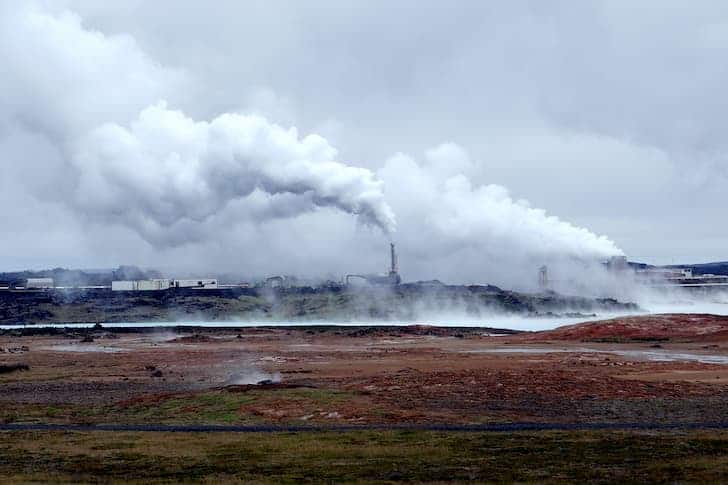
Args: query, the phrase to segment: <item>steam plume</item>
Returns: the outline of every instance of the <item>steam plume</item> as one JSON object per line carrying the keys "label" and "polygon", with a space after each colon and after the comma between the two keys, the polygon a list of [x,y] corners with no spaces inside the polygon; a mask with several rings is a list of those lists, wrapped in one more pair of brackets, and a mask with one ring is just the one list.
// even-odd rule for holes
{"label": "steam plume", "polygon": [[[186,72],[160,64],[143,50],[131,35],[105,35],[84,26],[81,17],[69,12],[53,13],[30,2],[0,2],[0,55],[5,75],[0,78],[0,151],[6,138],[16,137],[19,148],[1,151],[0,176],[8,206],[16,201],[7,190],[33,194],[75,223],[85,218],[93,219],[92,231],[71,241],[97,240],[105,259],[116,234],[126,238],[113,258],[139,260],[138,234],[154,246],[147,249],[149,265],[156,265],[165,255],[177,265],[182,260],[195,260],[202,267],[228,268],[239,252],[256,252],[261,257],[241,262],[234,270],[289,271],[297,263],[299,272],[340,272],[343,267],[371,268],[374,256],[350,257],[354,252],[365,256],[381,244],[380,234],[354,234],[346,213],[389,234],[395,229],[395,211],[398,216],[397,242],[406,259],[404,271],[408,277],[502,282],[497,273],[532,280],[534,267],[560,257],[595,259],[622,253],[611,240],[551,216],[512,196],[503,186],[489,185],[463,149],[453,144],[437,146],[420,161],[405,155],[392,156],[377,173],[341,163],[329,142],[318,135],[300,137],[295,129],[285,129],[261,117],[227,112],[208,121],[199,121],[157,100],[170,99],[170,106],[190,106],[190,79]],[[45,221],[46,205],[39,205],[23,219]],[[32,188],[40,173],[51,183]],[[70,252],[76,252],[74,243],[63,242]],[[322,232],[332,243],[323,245]],[[39,234],[48,233],[41,222]],[[291,233],[299,240],[290,245]],[[64,235],[74,230],[60,227]]]}
{"label": "steam plume", "polygon": [[258,116],[225,113],[209,122],[197,122],[161,102],[143,110],[138,119],[127,128],[112,122],[95,129],[75,146],[72,162],[80,177],[75,201],[79,209],[104,221],[115,220],[132,227],[150,242],[163,245],[174,245],[204,236],[191,230],[177,230],[205,221],[236,200],[244,199],[249,209],[241,213],[241,217],[264,220],[278,216],[291,217],[323,207],[332,207],[357,216],[363,223],[378,227],[388,235],[395,230],[394,214],[384,199],[383,185],[370,170],[346,165],[335,160],[337,151],[321,136],[310,135],[300,139],[295,128],[286,130]]}

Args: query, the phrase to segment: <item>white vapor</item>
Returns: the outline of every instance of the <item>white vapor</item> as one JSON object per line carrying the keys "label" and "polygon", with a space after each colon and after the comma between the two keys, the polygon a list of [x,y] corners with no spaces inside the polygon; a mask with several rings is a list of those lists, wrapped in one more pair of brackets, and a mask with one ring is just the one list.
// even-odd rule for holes
{"label": "white vapor", "polygon": [[[515,284],[524,279],[535,284],[537,267],[542,264],[572,264],[583,265],[623,253],[610,239],[549,215],[544,210],[531,207],[526,200],[514,200],[506,188],[498,185],[475,184],[471,181],[477,178],[477,168],[466,151],[457,145],[449,143],[428,150],[422,162],[402,153],[389,159],[379,174],[389,187],[397,187],[397,191],[388,191],[387,195],[400,220],[400,238],[415,255],[425,254],[434,273],[450,275],[448,269],[454,257],[459,260],[462,273],[478,282],[477,273],[496,281],[492,269],[496,268],[498,272],[509,272],[516,277],[506,283]],[[525,268],[525,274],[518,273],[520,268]]]}
{"label": "white vapor", "polygon": [[[313,134],[299,140],[296,128],[286,130],[260,117],[226,113],[208,122],[196,122],[178,111],[169,110],[163,102],[142,110],[138,119],[128,128],[115,124],[106,124],[94,130],[76,144],[72,162],[80,177],[75,196],[78,209],[103,221],[120,221],[135,229],[148,241],[161,245],[176,245],[210,237],[195,230],[195,225],[218,213],[232,201],[245,198],[258,191],[241,217],[266,220],[277,216],[293,217],[320,207],[333,207],[358,216],[362,222],[379,227],[388,235],[395,231],[394,214],[384,199],[382,182],[376,179],[371,171],[346,165],[335,160],[336,150],[322,137]],[[278,197],[290,193],[301,197]]]}
{"label": "white vapor", "polygon": [[[383,184],[367,169],[349,166],[335,160],[336,150],[323,138],[313,134],[300,139],[295,128],[285,129],[259,117],[226,112],[209,122],[197,122],[178,111],[167,109],[165,101],[152,104],[167,89],[174,91],[182,83],[180,74],[155,64],[129,36],[108,36],[84,29],[80,17],[66,11],[54,17],[32,5],[16,8],[4,3],[0,7],[4,19],[0,24],[0,53],[7,71],[0,94],[0,106],[13,122],[50,138],[64,155],[67,164],[64,181],[73,188],[60,187],[63,200],[72,204],[77,212],[105,224],[122,222],[155,246],[173,246],[206,239],[210,233],[199,225],[232,203],[240,209],[240,218],[264,220],[276,217],[292,217],[324,207],[332,207],[357,216],[362,223],[379,227],[389,236],[395,229],[395,217],[383,198]],[[141,110],[129,127],[107,120],[134,116],[134,110]]]}
{"label": "white vapor", "polygon": [[[253,263],[256,271],[287,271],[295,261],[305,261],[309,272],[343,272],[343,263],[353,270],[370,268],[372,248],[383,246],[379,232],[355,233],[350,214],[365,225],[379,227],[389,237],[397,230],[397,242],[410,275],[512,284],[516,281],[497,277],[507,272],[532,282],[537,265],[562,260],[592,261],[623,253],[611,240],[557,218],[512,197],[505,187],[490,184],[463,148],[449,143],[427,151],[422,162],[402,153],[388,159],[378,171],[343,164],[329,140],[315,134],[300,136],[295,128],[285,128],[257,115],[229,112],[214,117],[189,110],[191,76],[184,71],[159,64],[128,35],[108,35],[86,28],[79,16],[68,12],[53,13],[30,3],[0,2],[0,155],[4,146],[12,147],[0,163],[0,190],[5,177],[8,186],[21,186],[47,203],[70,210],[70,218],[102,229],[78,236],[92,238],[108,232],[103,249],[118,243],[122,257],[139,258],[140,249],[132,247],[139,237],[149,242],[146,264],[154,265],[161,254],[178,264],[180,260],[235,271],[250,271]],[[257,258],[238,262],[238,253],[257,254]],[[0,195],[0,203],[14,200],[12,195]],[[117,263],[141,263],[132,259]]]}

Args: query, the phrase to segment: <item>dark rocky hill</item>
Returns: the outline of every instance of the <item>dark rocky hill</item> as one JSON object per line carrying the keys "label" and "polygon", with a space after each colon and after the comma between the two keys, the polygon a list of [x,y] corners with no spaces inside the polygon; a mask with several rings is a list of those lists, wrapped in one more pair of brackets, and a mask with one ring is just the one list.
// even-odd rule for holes
{"label": "dark rocky hill", "polygon": [[173,290],[154,292],[113,292],[109,290],[83,290],[23,292],[0,291],[0,323],[8,324],[182,321],[224,320],[235,321],[253,320],[260,321],[292,320],[303,321],[425,321],[429,318],[483,318],[493,314],[507,314],[537,317],[569,314],[580,315],[596,313],[637,310],[636,305],[609,299],[594,299],[559,295],[555,293],[529,294],[505,291],[493,286],[436,286],[409,284],[397,287],[349,288],[336,287],[316,288],[237,288],[214,290]]}

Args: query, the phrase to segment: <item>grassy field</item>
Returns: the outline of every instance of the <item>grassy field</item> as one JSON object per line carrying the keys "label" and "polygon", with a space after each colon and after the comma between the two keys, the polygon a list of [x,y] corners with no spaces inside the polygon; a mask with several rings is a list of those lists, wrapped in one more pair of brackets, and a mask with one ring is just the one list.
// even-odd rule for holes
{"label": "grassy field", "polygon": [[320,421],[319,411],[334,411],[341,405],[352,399],[361,398],[352,393],[341,391],[321,389],[295,388],[271,391],[253,390],[244,393],[213,391],[159,395],[111,405],[47,404],[1,403],[0,408],[0,423],[124,424],[254,424],[265,422],[255,409],[266,409],[270,410],[290,408],[296,409],[296,417],[285,420],[299,424],[304,422],[297,418],[304,415],[314,416],[310,422]]}
{"label": "grassy field", "polygon": [[486,433],[393,432],[360,431],[346,432],[251,434],[217,433],[0,432],[0,481],[109,482],[229,481],[280,482],[320,481],[351,482],[370,480],[385,482],[405,480],[417,481],[456,482],[474,480],[536,482],[560,481],[625,482],[722,482],[728,480],[728,432],[596,432]]}

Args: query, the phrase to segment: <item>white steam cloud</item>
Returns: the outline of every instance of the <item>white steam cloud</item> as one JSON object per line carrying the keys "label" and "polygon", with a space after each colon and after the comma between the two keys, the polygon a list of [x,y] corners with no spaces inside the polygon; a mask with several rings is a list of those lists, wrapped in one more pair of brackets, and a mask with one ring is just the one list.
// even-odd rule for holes
{"label": "white steam cloud", "polygon": [[[71,171],[65,173],[67,180],[76,175],[70,195],[64,190],[63,199],[81,213],[103,223],[123,223],[157,246],[174,246],[210,237],[201,224],[230,204],[237,204],[241,218],[261,221],[277,217],[293,217],[326,206],[357,215],[361,222],[378,227],[388,235],[395,230],[395,216],[383,198],[383,184],[367,169],[349,166],[335,160],[336,150],[316,134],[299,139],[295,127],[287,130],[260,117],[226,113],[208,122],[196,122],[179,111],[168,110],[165,102],[152,103],[168,89],[173,92],[184,84],[181,74],[154,63],[128,35],[108,37],[84,28],[79,17],[66,11],[54,16],[32,5],[18,8],[2,3],[0,9],[4,21],[0,20],[0,54],[7,70],[0,95],[0,106],[17,122],[43,134],[58,144]],[[132,116],[139,116],[129,127],[106,120]]]}
{"label": "white steam cloud", "polygon": [[75,200],[79,209],[103,221],[118,220],[132,227],[151,243],[172,245],[189,242],[189,237],[206,238],[193,227],[219,212],[232,201],[246,198],[255,193],[241,217],[264,220],[278,216],[293,217],[320,207],[332,207],[357,216],[364,223],[380,227],[387,235],[395,231],[394,213],[384,200],[383,185],[370,170],[346,165],[335,160],[337,151],[321,136],[310,135],[300,139],[295,128],[286,130],[260,117],[226,113],[208,122],[196,122],[178,111],[169,110],[163,102],[144,109],[128,129],[117,124],[106,124],[94,130],[77,144],[71,161],[80,176]]}
{"label": "white steam cloud", "polygon": [[[598,259],[622,253],[611,240],[553,217],[521,200],[515,200],[504,187],[482,183],[486,179],[462,148],[448,143],[427,152],[422,163],[402,153],[391,158],[376,172],[338,162],[336,149],[320,135],[300,136],[295,128],[286,129],[254,114],[226,113],[203,122],[168,106],[184,106],[190,82],[185,72],[158,64],[128,35],[109,36],[86,28],[78,16],[68,12],[50,12],[32,5],[0,1],[0,139],[8,135],[22,141],[39,137],[55,152],[53,157],[29,158],[24,169],[0,165],[1,173],[32,186],[33,173],[57,174],[38,196],[70,210],[78,220],[91,220],[97,227],[127,227],[160,250],[220,240],[236,251],[244,244],[266,254],[267,267],[288,264],[290,230],[278,224],[285,218],[309,252],[316,272],[340,270],[342,259],[352,260],[349,251],[381,245],[381,236],[353,234],[330,209],[352,215],[390,236],[397,225],[397,241],[410,264],[410,274],[449,275],[477,279],[483,258],[491,266],[521,264],[531,276],[533,265],[555,258]],[[269,246],[261,248],[250,235],[265,226]],[[342,247],[337,256],[329,248]],[[212,259],[211,251],[200,251]]]}
{"label": "white steam cloud", "polygon": [[[610,239],[549,215],[544,210],[531,207],[527,201],[513,199],[506,188],[498,185],[475,184],[471,180],[477,177],[477,167],[462,148],[454,144],[443,144],[425,153],[424,161],[419,162],[407,155],[399,154],[389,159],[379,173],[387,185],[399,188],[387,195],[402,221],[402,233],[418,235],[410,244],[415,245],[420,241],[442,246],[438,253],[470,252],[474,261],[484,257],[505,258],[515,255],[526,255],[533,260],[546,262],[556,257],[576,257],[594,261],[623,253]],[[417,229],[406,227],[411,221],[424,226]]]}

